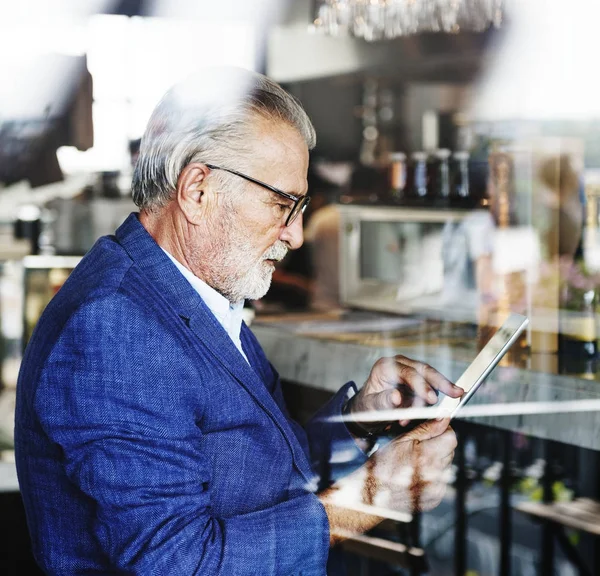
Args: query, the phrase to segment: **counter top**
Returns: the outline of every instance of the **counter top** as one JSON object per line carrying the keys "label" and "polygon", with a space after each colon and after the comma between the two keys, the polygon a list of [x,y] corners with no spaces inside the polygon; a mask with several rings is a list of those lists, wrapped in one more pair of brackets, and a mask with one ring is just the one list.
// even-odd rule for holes
{"label": "counter top", "polygon": [[[379,357],[400,354],[428,363],[452,380],[457,379],[477,353],[476,341],[466,333],[458,333],[424,336],[422,331],[411,328],[411,319],[398,318],[396,328],[392,317],[381,317],[385,330],[375,331],[376,318],[363,316],[362,327],[352,320],[346,321],[334,316],[324,317],[289,315],[277,317],[257,317],[251,327],[267,356],[284,380],[335,393],[346,381],[354,380],[360,388],[374,363]],[[521,402],[559,403],[569,401],[600,400],[600,382],[583,378],[543,372],[509,366],[498,366],[470,401],[469,405]],[[600,450],[600,411],[587,412],[524,414],[513,416],[491,416],[472,418],[472,421],[541,438],[562,442],[585,448]]]}

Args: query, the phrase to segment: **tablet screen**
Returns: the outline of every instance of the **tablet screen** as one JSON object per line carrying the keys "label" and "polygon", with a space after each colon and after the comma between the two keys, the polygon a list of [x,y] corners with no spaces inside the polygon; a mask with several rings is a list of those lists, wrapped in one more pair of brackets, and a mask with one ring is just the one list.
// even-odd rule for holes
{"label": "tablet screen", "polygon": [[516,340],[528,324],[528,318],[518,314],[512,313],[483,348],[457,381],[456,385],[464,389],[466,393],[458,399],[445,396],[435,409],[453,416],[472,396],[476,390]]}

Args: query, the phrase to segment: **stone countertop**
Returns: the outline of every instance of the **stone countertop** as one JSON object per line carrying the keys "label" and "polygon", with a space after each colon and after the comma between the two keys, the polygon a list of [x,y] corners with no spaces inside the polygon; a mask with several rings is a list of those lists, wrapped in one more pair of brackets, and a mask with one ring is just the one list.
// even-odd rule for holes
{"label": "stone countertop", "polygon": [[[401,354],[430,364],[455,382],[476,354],[475,343],[470,351],[454,342],[422,337],[374,339],[372,333],[361,342],[339,339],[340,334],[310,333],[310,325],[305,321],[300,331],[297,317],[291,317],[288,323],[284,317],[272,322],[259,316],[252,325],[252,330],[263,347],[268,358],[278,371],[282,379],[334,393],[348,380],[354,380],[359,387],[364,383],[374,362],[380,357]],[[498,366],[470,401],[469,405],[517,402],[563,402],[577,400],[600,400],[600,382],[582,378],[542,372],[508,366]],[[600,451],[600,411],[585,412],[483,417],[473,418],[472,421],[545,439],[553,440]],[[340,322],[340,333],[344,326]]]}

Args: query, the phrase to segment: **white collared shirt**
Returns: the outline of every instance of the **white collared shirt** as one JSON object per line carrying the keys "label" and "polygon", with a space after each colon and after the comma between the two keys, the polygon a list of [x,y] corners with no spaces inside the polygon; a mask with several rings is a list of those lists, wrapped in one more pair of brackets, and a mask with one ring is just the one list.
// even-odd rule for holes
{"label": "white collared shirt", "polygon": [[178,261],[168,252],[162,248],[165,253],[204,301],[217,320],[223,327],[235,345],[247,362],[249,362],[242,348],[240,337],[242,320],[243,320],[243,302],[232,304],[223,296],[195,275]]}

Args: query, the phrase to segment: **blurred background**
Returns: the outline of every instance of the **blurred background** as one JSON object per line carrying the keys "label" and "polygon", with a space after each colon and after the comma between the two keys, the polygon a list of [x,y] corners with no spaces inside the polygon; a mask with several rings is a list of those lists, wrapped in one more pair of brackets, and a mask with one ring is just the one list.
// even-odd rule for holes
{"label": "blurred background", "polygon": [[[456,420],[459,443],[448,494],[437,510],[399,520],[393,514],[373,533],[346,542],[340,550],[352,575],[427,574],[446,576],[600,574],[600,416],[599,323],[600,315],[600,84],[596,41],[600,28],[600,2],[583,0],[1,0],[0,9],[0,492],[3,522],[15,540],[2,559],[2,573],[34,572],[13,461],[12,438],[15,387],[22,353],[44,307],[99,236],[112,233],[132,210],[130,184],[142,134],[153,107],[172,84],[206,65],[237,65],[269,75],[301,101],[316,127],[318,144],[311,156],[308,187],[313,199],[305,215],[305,245],[282,261],[266,298],[246,303],[247,319],[281,377],[291,413],[301,422],[347,380],[364,381],[375,357],[400,353],[425,361],[455,380],[512,310],[529,316],[530,326],[471,402],[477,406],[527,402],[528,412]],[[338,455],[330,473],[343,469],[343,455]]]}

